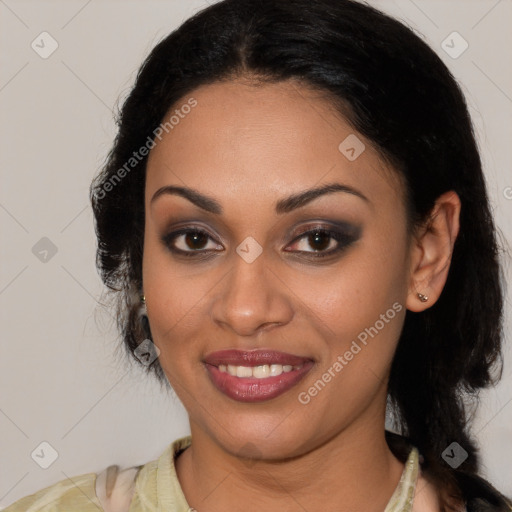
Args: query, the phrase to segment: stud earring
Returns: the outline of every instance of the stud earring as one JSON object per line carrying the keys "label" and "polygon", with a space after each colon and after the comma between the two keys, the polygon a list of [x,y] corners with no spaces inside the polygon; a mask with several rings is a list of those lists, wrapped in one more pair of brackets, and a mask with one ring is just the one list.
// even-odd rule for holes
{"label": "stud earring", "polygon": [[417,295],[421,302],[426,302],[428,300],[428,296],[425,295],[420,293],[417,293]]}
{"label": "stud earring", "polygon": [[145,297],[146,296],[142,295],[140,297],[140,304],[138,310],[139,317],[142,318],[146,317],[147,313]]}

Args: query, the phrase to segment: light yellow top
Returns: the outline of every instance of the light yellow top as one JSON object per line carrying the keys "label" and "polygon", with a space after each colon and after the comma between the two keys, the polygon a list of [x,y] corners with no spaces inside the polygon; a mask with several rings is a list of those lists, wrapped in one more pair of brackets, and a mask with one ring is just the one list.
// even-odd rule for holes
{"label": "light yellow top", "polygon": [[[6,508],[3,512],[160,512],[191,512],[195,511],[188,505],[177,477],[174,461],[178,454],[191,444],[191,436],[186,436],[171,443],[159,458],[144,465],[133,467],[121,471],[114,464],[98,474],[90,473],[63,480],[17,501]],[[412,504],[419,471],[419,456],[416,448],[412,448],[405,466],[400,480],[384,512],[411,512]]]}

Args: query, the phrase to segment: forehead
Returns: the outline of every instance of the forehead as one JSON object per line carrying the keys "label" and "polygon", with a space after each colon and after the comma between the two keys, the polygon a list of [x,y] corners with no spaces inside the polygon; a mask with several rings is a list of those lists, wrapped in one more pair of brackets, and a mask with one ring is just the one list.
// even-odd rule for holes
{"label": "forehead", "polygon": [[[387,195],[395,202],[401,198],[396,181],[396,175],[382,159],[369,142],[356,132],[336,110],[325,93],[308,88],[293,82],[266,83],[256,85],[243,80],[235,80],[211,84],[198,88],[175,104],[164,117],[164,122],[174,116],[172,128],[164,132],[150,153],[147,167],[146,196],[150,195],[160,187],[172,184],[192,187],[226,201],[257,199],[297,192],[325,182],[339,182],[364,190],[365,195],[377,198]],[[196,105],[191,109],[182,107],[190,103],[191,97]]]}

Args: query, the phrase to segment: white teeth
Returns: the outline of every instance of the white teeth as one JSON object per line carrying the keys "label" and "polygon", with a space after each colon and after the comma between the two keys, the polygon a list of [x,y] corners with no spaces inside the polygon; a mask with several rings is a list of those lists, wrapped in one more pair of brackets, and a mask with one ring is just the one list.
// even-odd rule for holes
{"label": "white teeth", "polygon": [[262,365],[253,367],[229,365],[219,365],[218,368],[220,372],[229,374],[230,375],[242,378],[247,378],[252,377],[262,379],[269,377],[276,376],[296,370],[303,368],[303,364],[295,366],[289,365],[271,364],[273,365]]}
{"label": "white teeth", "polygon": [[282,374],[283,370],[283,366],[279,364],[274,364],[270,366],[270,375],[273,376],[278,376]]}
{"label": "white teeth", "polygon": [[239,366],[237,366],[236,369],[236,373],[237,377],[251,377],[253,372],[251,367]]}
{"label": "white teeth", "polygon": [[269,376],[270,376],[270,369],[269,365],[263,365],[261,366],[257,366],[252,368],[252,373],[253,377],[258,378],[265,378]]}

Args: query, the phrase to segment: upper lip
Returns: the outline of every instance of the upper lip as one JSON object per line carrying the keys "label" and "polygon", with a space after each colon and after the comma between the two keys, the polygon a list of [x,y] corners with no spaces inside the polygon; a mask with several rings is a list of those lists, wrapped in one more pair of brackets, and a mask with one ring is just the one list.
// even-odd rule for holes
{"label": "upper lip", "polygon": [[228,350],[223,350],[210,353],[204,358],[204,362],[213,366],[225,365],[244,366],[255,366],[276,364],[296,366],[312,360],[311,358],[296,355],[268,349],[262,349],[247,351],[232,349]]}

